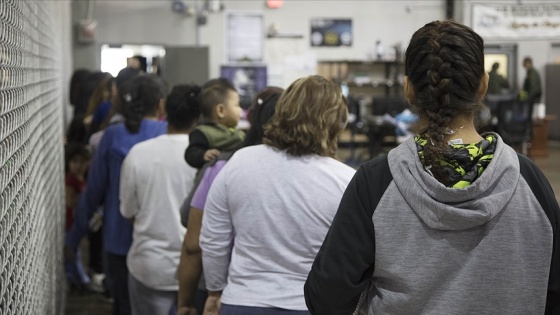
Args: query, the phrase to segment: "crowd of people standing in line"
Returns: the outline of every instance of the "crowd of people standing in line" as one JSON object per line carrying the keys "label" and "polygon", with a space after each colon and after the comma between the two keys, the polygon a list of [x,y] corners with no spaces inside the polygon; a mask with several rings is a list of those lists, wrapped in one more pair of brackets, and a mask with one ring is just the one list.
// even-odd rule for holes
{"label": "crowd of people standing in line", "polygon": [[[101,268],[106,277],[103,283],[113,300],[113,314],[250,315],[450,313],[558,314],[560,310],[560,209],[545,175],[527,158],[516,153],[497,133],[479,133],[476,116],[484,107],[482,101],[488,89],[489,76],[484,69],[483,40],[472,29],[452,21],[434,21],[415,32],[406,51],[404,90],[411,111],[419,116],[414,135],[393,150],[361,165],[357,170],[337,160],[337,138],[348,122],[347,102],[338,85],[320,76],[300,78],[285,89],[270,86],[258,94],[249,111],[250,129],[245,132],[236,128],[241,112],[238,93],[228,80],[218,78],[201,85],[176,85],[170,91],[160,78],[125,69],[120,77],[76,72],[75,76],[95,76],[96,83],[88,100],[71,92],[77,113],[67,137],[67,203],[66,272],[71,283],[86,284],[91,281],[80,262],[80,242],[101,220]],[[87,172],[90,151],[70,148],[77,143],[95,147]]]}

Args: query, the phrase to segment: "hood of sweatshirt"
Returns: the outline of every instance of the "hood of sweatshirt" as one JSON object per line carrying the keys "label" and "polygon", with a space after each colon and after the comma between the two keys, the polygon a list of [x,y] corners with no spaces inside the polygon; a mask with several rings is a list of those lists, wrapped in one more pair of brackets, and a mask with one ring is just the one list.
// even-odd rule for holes
{"label": "hood of sweatshirt", "polygon": [[412,137],[388,153],[389,166],[396,186],[408,204],[418,217],[430,228],[441,230],[464,230],[485,224],[499,213],[510,200],[520,177],[519,164],[517,153],[510,147],[506,145],[497,134],[497,142],[494,157],[480,176],[467,187],[460,189],[447,187],[436,179],[424,168],[419,159],[416,144]]}

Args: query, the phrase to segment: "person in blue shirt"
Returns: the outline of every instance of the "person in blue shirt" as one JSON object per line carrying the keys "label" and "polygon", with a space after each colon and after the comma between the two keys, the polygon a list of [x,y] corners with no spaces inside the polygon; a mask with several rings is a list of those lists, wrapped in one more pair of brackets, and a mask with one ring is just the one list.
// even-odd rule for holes
{"label": "person in blue shirt", "polygon": [[104,205],[103,230],[104,250],[108,268],[108,279],[112,287],[111,293],[114,300],[113,309],[113,314],[125,315],[130,314],[130,306],[128,294],[128,271],[126,263],[126,256],[132,241],[132,224],[121,215],[119,209],[119,191],[121,164],[131,148],[138,143],[166,133],[167,123],[159,120],[163,111],[165,92],[162,84],[156,79],[149,76],[141,76],[132,80],[129,92],[124,95],[125,117],[124,123],[115,124],[107,128],[95,153],[88,176],[86,188],[77,205],[74,222],[66,237],[66,259],[73,259],[81,240],[88,232],[88,223],[94,212],[100,205]]}

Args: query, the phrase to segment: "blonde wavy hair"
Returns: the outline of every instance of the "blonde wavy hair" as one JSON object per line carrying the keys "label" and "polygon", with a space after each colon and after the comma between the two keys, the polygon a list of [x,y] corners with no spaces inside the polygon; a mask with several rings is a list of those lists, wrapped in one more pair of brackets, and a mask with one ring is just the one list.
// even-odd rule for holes
{"label": "blonde wavy hair", "polygon": [[336,156],[337,144],[337,136],[345,128],[348,117],[347,103],[341,92],[340,87],[320,76],[315,75],[299,79],[292,83],[281,95],[277,103],[275,113],[269,122],[264,128],[264,143],[282,150],[286,150],[290,155],[299,156],[314,154],[332,157]]}

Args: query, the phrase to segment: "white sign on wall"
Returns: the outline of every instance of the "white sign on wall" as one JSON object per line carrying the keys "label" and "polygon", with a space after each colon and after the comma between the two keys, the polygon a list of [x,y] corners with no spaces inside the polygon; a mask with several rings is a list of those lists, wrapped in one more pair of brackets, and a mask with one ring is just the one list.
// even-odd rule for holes
{"label": "white sign on wall", "polygon": [[263,13],[258,12],[234,12],[227,12],[226,31],[226,62],[230,63],[241,62],[263,62],[264,38]]}
{"label": "white sign on wall", "polygon": [[489,4],[475,3],[472,7],[472,27],[478,34],[484,38],[525,39],[537,39],[560,38],[560,4],[556,3],[526,4],[498,4],[500,3]]}

